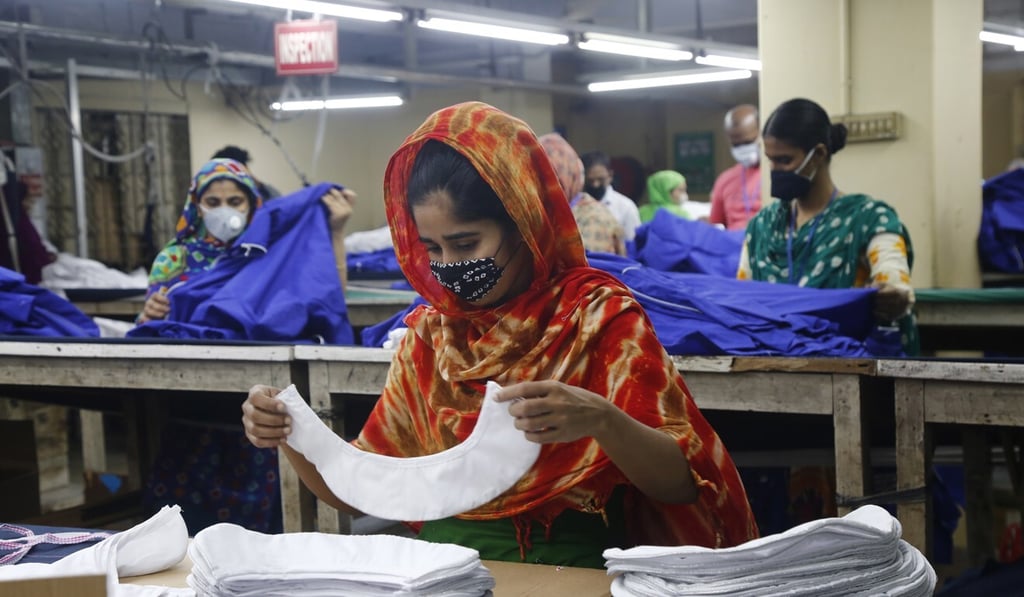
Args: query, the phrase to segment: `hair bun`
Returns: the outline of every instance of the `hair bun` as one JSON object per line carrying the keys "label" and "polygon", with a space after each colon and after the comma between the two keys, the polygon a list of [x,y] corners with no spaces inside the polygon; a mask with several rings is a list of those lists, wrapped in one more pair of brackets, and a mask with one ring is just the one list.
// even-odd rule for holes
{"label": "hair bun", "polygon": [[848,131],[846,125],[841,123],[831,124],[829,134],[830,154],[835,154],[845,147]]}

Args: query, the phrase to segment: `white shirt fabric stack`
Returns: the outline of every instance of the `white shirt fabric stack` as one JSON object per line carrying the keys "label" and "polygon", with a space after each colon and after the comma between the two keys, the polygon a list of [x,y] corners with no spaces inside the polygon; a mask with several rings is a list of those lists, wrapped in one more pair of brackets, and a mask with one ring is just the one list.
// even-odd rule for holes
{"label": "white shirt fabric stack", "polygon": [[221,523],[200,531],[188,549],[194,567],[187,580],[197,595],[214,597],[253,596],[325,597],[338,595],[370,597],[384,595],[412,596],[475,597],[488,594],[495,584],[493,576],[482,564],[476,550],[450,544],[441,544],[388,535],[335,535],[320,533],[261,534],[232,524]]}
{"label": "white shirt fabric stack", "polygon": [[622,573],[613,581],[612,594],[616,597],[638,597],[671,595],[788,596],[868,595],[905,596],[930,596],[935,588],[936,574],[922,553],[900,538],[901,526],[885,509],[868,504],[844,517],[815,520],[795,527],[785,532],[756,539],[734,547],[718,549],[693,546],[671,547],[640,546],[632,549],[608,549],[603,553],[609,573]]}

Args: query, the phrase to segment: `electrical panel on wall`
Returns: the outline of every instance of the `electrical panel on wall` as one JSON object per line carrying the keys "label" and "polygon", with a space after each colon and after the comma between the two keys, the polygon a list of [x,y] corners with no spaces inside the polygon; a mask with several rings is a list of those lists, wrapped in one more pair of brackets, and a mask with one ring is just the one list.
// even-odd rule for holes
{"label": "electrical panel on wall", "polygon": [[881,112],[883,113],[860,114],[849,114],[832,118],[833,122],[845,124],[848,130],[847,143],[877,141],[885,141],[899,139],[902,133],[902,115],[897,112]]}

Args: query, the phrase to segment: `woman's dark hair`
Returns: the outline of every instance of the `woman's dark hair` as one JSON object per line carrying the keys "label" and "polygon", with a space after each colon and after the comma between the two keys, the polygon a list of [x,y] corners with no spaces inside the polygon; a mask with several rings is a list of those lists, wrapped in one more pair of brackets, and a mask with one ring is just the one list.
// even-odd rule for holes
{"label": "woman's dark hair", "polygon": [[436,140],[427,140],[415,158],[408,184],[407,195],[410,208],[423,203],[429,194],[445,190],[451,197],[456,218],[464,222],[473,222],[483,220],[493,220],[504,226],[514,226],[513,222],[499,197],[481,176],[466,157],[448,145]]}
{"label": "woman's dark hair", "polygon": [[772,136],[787,144],[799,147],[805,151],[809,151],[820,142],[829,150],[829,159],[846,145],[847,129],[844,124],[832,124],[827,114],[821,106],[808,99],[797,98],[785,102],[776,108],[767,120],[763,129],[763,137]]}

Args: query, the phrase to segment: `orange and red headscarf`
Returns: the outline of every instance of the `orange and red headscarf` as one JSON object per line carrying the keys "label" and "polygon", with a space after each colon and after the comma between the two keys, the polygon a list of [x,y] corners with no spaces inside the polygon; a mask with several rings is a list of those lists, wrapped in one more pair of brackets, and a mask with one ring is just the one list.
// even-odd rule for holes
{"label": "orange and red headscarf", "polygon": [[[409,331],[398,348],[381,397],[356,442],[363,449],[400,458],[438,453],[462,442],[475,427],[487,379],[504,385],[533,380],[554,379],[601,394],[638,420],[675,438],[688,460],[700,493],[696,504],[663,505],[632,489],[626,494],[634,541],[647,544],[731,546],[758,535],[740,478],[721,441],[702,416],[636,300],[617,278],[588,266],[572,212],[542,146],[525,123],[481,102],[468,102],[439,110],[410,135],[389,161],[384,187],[386,210],[400,266],[413,287],[430,303],[407,316]],[[534,279],[527,290],[498,307],[476,308],[442,287],[433,276],[405,193],[416,155],[427,140],[442,141],[466,157],[502,201],[532,255]],[[547,526],[565,509],[602,513],[613,488],[630,483],[591,438],[544,446],[534,467],[503,495],[459,517],[469,519],[513,518],[515,522],[538,521]]]}

